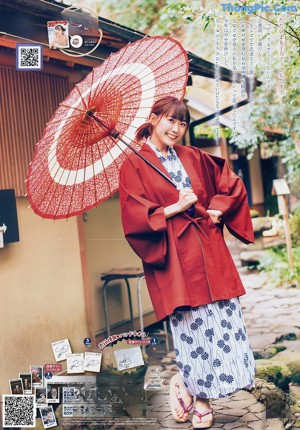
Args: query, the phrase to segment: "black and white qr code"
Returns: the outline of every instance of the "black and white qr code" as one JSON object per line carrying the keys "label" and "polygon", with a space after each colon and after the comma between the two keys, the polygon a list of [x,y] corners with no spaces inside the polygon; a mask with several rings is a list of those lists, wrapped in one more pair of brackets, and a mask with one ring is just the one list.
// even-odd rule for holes
{"label": "black and white qr code", "polygon": [[35,395],[3,395],[3,427],[23,427],[34,428],[36,425],[36,420]]}
{"label": "black and white qr code", "polygon": [[42,46],[38,44],[37,45],[29,44],[28,45],[22,44],[17,44],[17,70],[42,70]]}

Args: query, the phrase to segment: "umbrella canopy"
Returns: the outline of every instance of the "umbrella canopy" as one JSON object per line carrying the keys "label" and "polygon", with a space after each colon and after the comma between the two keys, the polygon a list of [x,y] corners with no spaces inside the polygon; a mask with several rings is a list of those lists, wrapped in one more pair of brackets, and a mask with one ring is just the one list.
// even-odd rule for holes
{"label": "umbrella canopy", "polygon": [[145,38],[128,45],[108,58],[99,66],[93,69],[85,79],[75,86],[67,98],[61,103],[46,127],[34,154],[26,182],[27,194],[32,208],[40,217],[53,219],[66,218],[77,215],[98,204],[112,195],[118,188],[119,170],[125,158],[131,151],[126,144],[132,143],[133,149],[138,150],[139,144],[134,139],[136,130],[147,118],[154,102],[167,95],[183,99],[188,75],[188,63],[187,54],[179,42],[169,37],[157,37]]}

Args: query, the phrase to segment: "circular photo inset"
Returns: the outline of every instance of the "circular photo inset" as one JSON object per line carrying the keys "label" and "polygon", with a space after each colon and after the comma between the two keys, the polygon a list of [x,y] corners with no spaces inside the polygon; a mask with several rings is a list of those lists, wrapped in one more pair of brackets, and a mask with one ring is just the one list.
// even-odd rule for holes
{"label": "circular photo inset", "polygon": [[83,42],[83,38],[79,35],[73,35],[70,40],[70,43],[73,48],[80,48],[82,46]]}

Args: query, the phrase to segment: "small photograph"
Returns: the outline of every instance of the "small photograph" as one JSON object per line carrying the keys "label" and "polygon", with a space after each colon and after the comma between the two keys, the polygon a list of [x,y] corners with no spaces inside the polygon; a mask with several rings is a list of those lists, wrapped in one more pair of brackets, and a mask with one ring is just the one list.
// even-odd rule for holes
{"label": "small photograph", "polygon": [[70,41],[71,46],[74,48],[80,48],[82,46],[83,42],[83,38],[79,35],[73,35],[75,36],[71,36]]}
{"label": "small photograph", "polygon": [[19,376],[22,381],[23,388],[24,394],[32,394],[32,374],[30,373],[20,373]]}
{"label": "small photograph", "polygon": [[55,385],[51,384],[47,384],[47,393],[46,397],[47,399],[47,403],[59,403],[60,401],[60,390],[58,385],[56,383]]}
{"label": "small photograph", "polygon": [[43,387],[44,383],[43,374],[43,366],[41,365],[31,365],[30,368],[30,372],[32,376],[32,387]]}
{"label": "small photograph", "polygon": [[48,21],[47,23],[48,37],[49,45],[50,49],[57,49],[68,48],[69,46],[69,25],[67,20],[62,20],[60,21]]}
{"label": "small photograph", "polygon": [[11,393],[13,395],[23,395],[24,393],[22,384],[22,380],[20,379],[14,379],[9,381]]}
{"label": "small photograph", "polygon": [[43,423],[44,428],[49,428],[58,426],[57,425],[56,418],[54,414],[53,407],[54,406],[48,406],[44,408],[40,408],[40,413]]}
{"label": "small photograph", "polygon": [[73,354],[69,354],[67,357],[67,373],[84,373],[84,354],[82,353],[75,353]]}
{"label": "small photograph", "polygon": [[35,391],[36,405],[38,408],[43,407],[47,407],[47,389],[43,387],[41,388],[36,386]]}
{"label": "small photograph", "polygon": [[56,362],[62,361],[67,359],[67,355],[72,353],[72,352],[69,341],[68,339],[63,339],[65,340],[62,340],[51,343],[52,348],[53,352]]}
{"label": "small photograph", "polygon": [[100,372],[101,363],[102,355],[101,353],[86,352],[84,358],[84,369],[85,371],[96,372]]}

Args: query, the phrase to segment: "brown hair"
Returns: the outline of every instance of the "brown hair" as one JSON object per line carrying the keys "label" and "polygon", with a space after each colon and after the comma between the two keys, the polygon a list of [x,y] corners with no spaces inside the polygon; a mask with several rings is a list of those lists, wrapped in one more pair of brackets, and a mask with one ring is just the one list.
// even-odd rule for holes
{"label": "brown hair", "polygon": [[[157,116],[170,116],[181,121],[185,121],[189,126],[190,120],[190,115],[187,107],[184,102],[172,96],[167,96],[160,99],[153,104],[149,117],[153,114]],[[137,142],[152,135],[153,130],[153,126],[148,119],[148,121],[139,127],[136,132],[136,136]]]}
{"label": "brown hair", "polygon": [[55,26],[55,29],[58,29],[61,30],[64,34],[65,30],[65,29],[62,25],[58,24]]}

